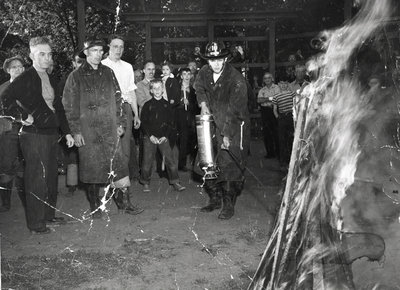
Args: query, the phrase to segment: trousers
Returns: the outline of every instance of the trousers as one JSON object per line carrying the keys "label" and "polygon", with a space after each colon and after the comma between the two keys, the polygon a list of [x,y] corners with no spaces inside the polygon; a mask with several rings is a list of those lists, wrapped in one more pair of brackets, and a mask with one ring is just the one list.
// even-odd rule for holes
{"label": "trousers", "polygon": [[57,163],[58,135],[44,135],[32,133],[22,132],[20,136],[20,142],[23,156],[25,160],[24,183],[26,198],[26,215],[27,225],[30,230],[35,230],[44,228],[47,220],[54,218],[55,214],[55,210],[44,203],[44,201],[55,208],[57,201],[57,190],[58,180]]}

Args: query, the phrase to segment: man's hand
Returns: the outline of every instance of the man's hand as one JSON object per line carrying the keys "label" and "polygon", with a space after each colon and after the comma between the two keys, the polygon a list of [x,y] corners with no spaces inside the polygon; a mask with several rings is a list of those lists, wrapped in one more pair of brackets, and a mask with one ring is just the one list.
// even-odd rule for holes
{"label": "man's hand", "polygon": [[74,145],[74,139],[71,134],[67,134],[65,137],[66,139],[66,143],[69,149],[70,148]]}
{"label": "man's hand", "polygon": [[167,142],[167,138],[163,136],[164,137],[159,138],[159,144],[162,144]]}
{"label": "man's hand", "polygon": [[134,121],[134,129],[138,129],[140,127],[141,123],[141,122],[138,116],[135,115],[134,118],[133,123]]}
{"label": "man's hand", "polygon": [[25,126],[31,126],[33,124],[34,120],[33,116],[30,114],[29,113],[27,119],[23,120],[21,120],[21,123]]}
{"label": "man's hand", "polygon": [[225,136],[223,138],[223,142],[221,146],[222,150],[223,149],[229,150],[230,144],[231,143],[229,138]]}
{"label": "man's hand", "polygon": [[117,134],[120,138],[123,134],[124,136],[125,131],[123,127],[122,126],[118,126],[117,129]]}
{"label": "man's hand", "polygon": [[205,102],[202,102],[201,105],[201,115],[209,115],[210,113],[210,111]]}
{"label": "man's hand", "polygon": [[149,138],[152,143],[156,145],[159,144],[159,140],[153,135],[151,135],[150,138]]}
{"label": "man's hand", "polygon": [[80,147],[85,145],[85,142],[83,136],[80,134],[75,134],[74,137],[74,142],[75,146]]}

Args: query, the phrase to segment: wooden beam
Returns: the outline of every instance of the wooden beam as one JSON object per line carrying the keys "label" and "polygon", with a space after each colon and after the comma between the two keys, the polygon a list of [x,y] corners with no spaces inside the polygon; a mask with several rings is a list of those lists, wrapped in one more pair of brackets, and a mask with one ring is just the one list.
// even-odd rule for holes
{"label": "wooden beam", "polygon": [[[154,43],[167,43],[188,42],[206,42],[210,39],[214,39],[214,37],[210,36],[212,37],[190,37],[168,38],[153,38],[151,41]],[[267,36],[241,36],[239,37],[219,37],[215,38],[221,41],[265,41],[269,39],[269,37]]]}
{"label": "wooden beam", "polygon": [[252,20],[246,21],[242,20],[239,20],[235,21],[215,21],[215,26],[251,26],[262,25],[266,25],[266,21],[265,20],[257,21]]}
{"label": "wooden beam", "polygon": [[268,36],[237,36],[235,37],[219,37],[216,39],[223,41],[265,41],[269,39]]}
{"label": "wooden beam", "polygon": [[152,47],[151,42],[152,44],[151,29],[151,25],[150,23],[146,23],[146,27],[145,28],[146,32],[146,36],[145,53],[146,59],[148,60],[152,59]]}
{"label": "wooden beam", "polygon": [[179,38],[152,38],[151,41],[153,43],[176,43],[193,42],[206,42],[208,41],[208,37],[181,37]]}
{"label": "wooden beam", "polygon": [[77,24],[78,36],[78,49],[82,49],[83,48],[83,44],[85,40],[86,35],[85,34],[86,29],[85,20],[85,5],[84,0],[77,0],[77,18],[78,26]]}
{"label": "wooden beam", "polygon": [[208,14],[203,12],[193,13],[176,13],[170,12],[160,13],[126,13],[121,15],[121,18],[129,22],[151,22],[184,21],[202,21],[213,20],[217,21],[222,20],[238,20],[245,22],[250,20],[263,19],[265,20],[270,17],[279,18],[293,18],[297,17],[298,11],[290,10],[285,10],[270,10],[255,12],[231,12]]}
{"label": "wooden beam", "polygon": [[288,34],[276,36],[276,39],[282,40],[283,39],[288,39],[305,38],[312,38],[317,36],[321,33],[319,32],[306,32],[304,33]]}
{"label": "wooden beam", "polygon": [[[192,27],[196,27],[207,26],[207,25],[206,21],[176,21],[168,22],[165,21],[161,22],[152,22],[152,27],[177,27],[181,26],[185,27],[189,26]],[[212,21],[214,22],[214,26],[253,26],[266,24],[266,20],[260,21],[248,21],[238,20],[236,21]],[[267,26],[266,29],[268,29]]]}
{"label": "wooden beam", "polygon": [[276,24],[275,19],[270,19],[268,23],[269,31],[268,29],[269,45],[269,72],[273,75],[271,76],[275,76],[275,64],[276,50],[275,46],[276,38]]}
{"label": "wooden beam", "polygon": [[181,26],[188,27],[188,26],[193,27],[197,27],[206,26],[206,23],[203,21],[190,22],[186,21],[177,21],[175,22],[153,22],[151,23],[152,27],[177,27]]}

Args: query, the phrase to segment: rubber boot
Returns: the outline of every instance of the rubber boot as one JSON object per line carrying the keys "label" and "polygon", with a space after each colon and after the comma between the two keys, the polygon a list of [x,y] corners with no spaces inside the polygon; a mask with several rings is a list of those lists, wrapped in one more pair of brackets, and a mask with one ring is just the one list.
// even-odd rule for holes
{"label": "rubber boot", "polygon": [[241,193],[243,189],[244,185],[244,179],[243,181],[239,181],[231,182],[232,183],[232,187],[234,191],[233,202],[233,206],[235,206],[237,198]]}
{"label": "rubber boot", "polygon": [[205,206],[200,209],[201,212],[211,212],[217,209],[220,209],[222,205],[221,199],[222,195],[221,190],[222,192],[222,190],[219,184],[216,184],[211,181],[206,181],[204,188],[209,197],[208,205]]}
{"label": "rubber boot", "polygon": [[10,210],[11,204],[11,197],[12,185],[12,181],[5,183],[1,183],[0,186],[1,187],[0,192],[2,202],[2,206],[0,206],[0,212],[5,212]]}
{"label": "rubber boot", "polygon": [[234,208],[233,197],[231,196],[227,193],[228,194],[224,194],[222,198],[223,200],[223,206],[221,211],[219,215],[218,216],[219,219],[230,219],[234,214]]}
{"label": "rubber boot", "polygon": [[116,204],[119,211],[119,212],[128,214],[135,215],[139,214],[143,212],[143,209],[139,207],[135,206],[130,202],[130,198],[129,193],[127,188],[122,188],[124,189],[116,189],[116,192],[114,196],[114,200]]}
{"label": "rubber boot", "polygon": [[87,196],[88,202],[89,200],[91,214],[92,218],[97,219],[102,217],[101,209],[99,208],[100,204],[99,191],[99,187],[95,184],[90,184],[87,189]]}
{"label": "rubber boot", "polygon": [[230,219],[234,214],[234,203],[236,199],[236,189],[232,182],[227,182],[225,187],[224,188],[222,196],[223,204],[222,209],[219,215],[218,216],[219,219]]}

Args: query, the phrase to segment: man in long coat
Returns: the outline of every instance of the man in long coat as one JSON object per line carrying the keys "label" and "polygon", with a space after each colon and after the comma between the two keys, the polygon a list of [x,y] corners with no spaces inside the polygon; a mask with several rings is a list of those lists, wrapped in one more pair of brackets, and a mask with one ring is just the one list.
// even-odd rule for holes
{"label": "man in long coat", "polygon": [[202,58],[207,59],[208,64],[199,71],[194,84],[197,96],[197,100],[201,108],[201,114],[212,114],[215,124],[216,131],[215,134],[217,152],[216,154],[217,158],[216,162],[220,169],[218,179],[214,182],[206,182],[205,188],[210,198],[209,204],[201,209],[204,212],[209,212],[221,207],[221,197],[222,195],[223,206],[218,218],[223,219],[230,219],[234,214],[234,206],[236,201],[236,197],[241,193],[243,187],[245,162],[248,152],[250,137],[250,121],[247,103],[248,101],[246,79],[232,66],[226,62],[229,52],[224,47],[222,43],[212,42],[206,46],[206,51]]}
{"label": "man in long coat", "polygon": [[86,57],[86,61],[76,70],[69,75],[63,93],[63,101],[67,118],[77,147],[79,147],[79,176],[81,181],[87,185],[87,195],[94,218],[99,218],[101,214],[98,209],[100,205],[99,190],[102,185],[109,183],[117,189],[113,197],[119,210],[132,214],[140,213],[141,211],[130,203],[127,189],[130,185],[127,160],[123,155],[120,138],[124,133],[126,122],[122,106],[121,92],[113,71],[108,67],[101,64],[103,52],[103,41],[96,39],[92,39],[85,42],[82,57]]}

